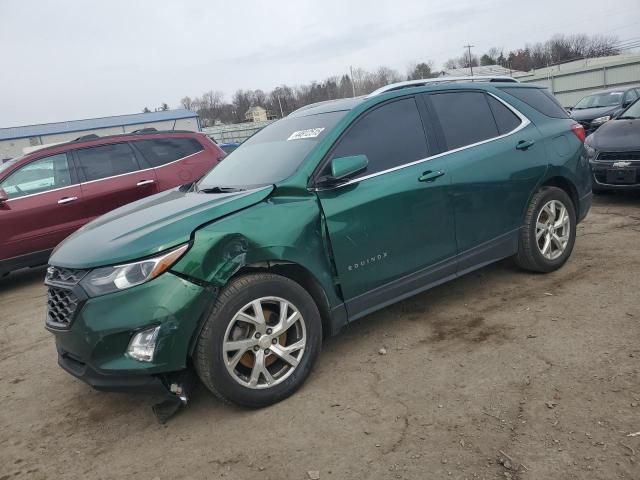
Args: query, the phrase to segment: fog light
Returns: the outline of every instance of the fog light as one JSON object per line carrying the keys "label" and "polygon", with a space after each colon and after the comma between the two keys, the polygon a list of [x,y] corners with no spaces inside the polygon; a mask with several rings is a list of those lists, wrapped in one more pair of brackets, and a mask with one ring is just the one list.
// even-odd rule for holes
{"label": "fog light", "polygon": [[152,328],[139,332],[133,337],[128,346],[127,353],[133,359],[144,362],[150,362],[153,360],[158,334],[161,327],[157,326]]}

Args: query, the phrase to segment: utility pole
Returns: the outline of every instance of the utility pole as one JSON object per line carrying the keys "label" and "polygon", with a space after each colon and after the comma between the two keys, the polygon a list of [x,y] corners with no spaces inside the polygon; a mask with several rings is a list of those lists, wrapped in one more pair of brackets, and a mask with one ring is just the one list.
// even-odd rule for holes
{"label": "utility pole", "polygon": [[279,95],[277,96],[280,110],[281,114],[281,118],[283,118],[284,117],[283,112],[282,106],[281,103],[280,97]]}
{"label": "utility pole", "polygon": [[354,78],[353,77],[353,68],[354,67],[350,66],[350,75],[352,86],[352,96],[355,97],[356,95]]}
{"label": "utility pole", "polygon": [[470,73],[473,78],[472,56],[471,58],[471,48],[475,46],[473,45],[466,45],[463,47],[468,49],[468,56],[470,69]]}

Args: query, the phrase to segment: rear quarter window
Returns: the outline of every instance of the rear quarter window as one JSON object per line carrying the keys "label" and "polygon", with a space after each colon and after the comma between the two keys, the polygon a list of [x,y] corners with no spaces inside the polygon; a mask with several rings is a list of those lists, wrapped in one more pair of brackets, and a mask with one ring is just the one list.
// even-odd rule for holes
{"label": "rear quarter window", "polygon": [[544,115],[554,118],[570,118],[565,110],[547,89],[537,88],[501,87],[500,90],[522,101]]}
{"label": "rear quarter window", "polygon": [[202,151],[204,148],[198,141],[192,138],[157,138],[159,139],[143,140],[133,142],[135,146],[143,155],[152,167],[158,167],[196,153]]}

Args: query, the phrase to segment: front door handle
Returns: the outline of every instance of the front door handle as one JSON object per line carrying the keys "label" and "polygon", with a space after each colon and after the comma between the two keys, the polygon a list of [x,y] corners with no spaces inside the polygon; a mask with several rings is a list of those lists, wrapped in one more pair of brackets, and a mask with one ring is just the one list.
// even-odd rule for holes
{"label": "front door handle", "polygon": [[78,199],[74,196],[72,197],[64,197],[58,200],[57,204],[64,204],[72,202]]}
{"label": "front door handle", "polygon": [[141,180],[136,184],[138,187],[155,183],[155,180]]}
{"label": "front door handle", "polygon": [[432,182],[436,180],[438,178],[446,174],[442,171],[426,171],[420,176],[418,180],[421,182]]}
{"label": "front door handle", "polygon": [[535,140],[520,140],[516,146],[516,149],[521,150],[527,150],[527,149],[535,144]]}

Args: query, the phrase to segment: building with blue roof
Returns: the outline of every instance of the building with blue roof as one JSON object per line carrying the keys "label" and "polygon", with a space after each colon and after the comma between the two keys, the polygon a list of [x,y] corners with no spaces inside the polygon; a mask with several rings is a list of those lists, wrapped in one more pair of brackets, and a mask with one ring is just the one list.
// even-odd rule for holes
{"label": "building with blue roof", "polygon": [[181,130],[200,131],[201,127],[197,113],[184,109],[170,110],[70,121],[4,128],[0,128],[0,159],[12,158],[37,148],[42,145],[47,145],[66,142],[88,134],[103,136],[127,133],[144,128],[155,128],[159,130]]}

